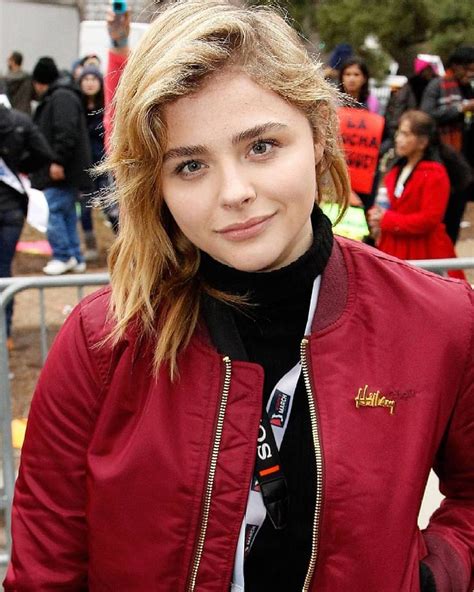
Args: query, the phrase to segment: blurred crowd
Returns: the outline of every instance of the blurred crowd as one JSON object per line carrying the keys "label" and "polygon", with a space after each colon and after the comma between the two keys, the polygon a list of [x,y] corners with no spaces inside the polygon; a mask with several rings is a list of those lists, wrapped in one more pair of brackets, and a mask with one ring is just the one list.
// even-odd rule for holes
{"label": "blurred crowd", "polygon": [[[459,230],[467,202],[474,199],[473,171],[474,167],[474,47],[459,47],[451,55],[441,71],[438,63],[420,56],[415,59],[412,74],[402,88],[392,89],[388,102],[380,101],[370,85],[371,77],[367,64],[345,43],[334,48],[324,73],[344,94],[344,108],[359,126],[379,126],[380,132],[374,141],[377,157],[362,191],[354,182],[350,207],[363,209],[367,224],[365,241],[390,254],[406,259],[454,257]],[[96,198],[106,194],[112,183],[108,175],[93,173],[94,166],[102,162],[106,149],[105,133],[109,127],[111,100],[129,52],[130,19],[128,14],[107,17],[111,48],[105,73],[98,55],[85,55],[73,63],[69,71],[60,70],[52,58],[45,56],[38,59],[31,73],[23,71],[23,55],[13,50],[7,61],[8,73],[0,82],[0,277],[10,277],[12,262],[28,209],[28,183],[45,194],[49,211],[47,235],[53,255],[42,271],[49,275],[84,272],[88,262],[98,258],[98,248],[91,209]],[[116,233],[119,224],[118,207],[101,204],[102,215]],[[6,316],[10,347],[12,307]],[[351,161],[351,147],[344,145],[349,165]],[[454,272],[455,277],[463,277],[462,272]]]}

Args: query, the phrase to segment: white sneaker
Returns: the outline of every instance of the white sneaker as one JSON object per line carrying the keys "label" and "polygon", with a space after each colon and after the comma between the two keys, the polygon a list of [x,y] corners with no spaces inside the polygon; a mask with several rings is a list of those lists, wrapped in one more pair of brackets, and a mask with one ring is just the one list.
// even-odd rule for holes
{"label": "white sneaker", "polygon": [[50,260],[47,264],[43,269],[43,272],[48,275],[60,275],[65,273],[73,269],[78,263],[76,257],[70,257],[67,261],[63,261],[55,259]]}
{"label": "white sneaker", "polygon": [[79,262],[72,268],[72,272],[75,273],[84,273],[86,270],[86,262],[82,261],[84,262]]}

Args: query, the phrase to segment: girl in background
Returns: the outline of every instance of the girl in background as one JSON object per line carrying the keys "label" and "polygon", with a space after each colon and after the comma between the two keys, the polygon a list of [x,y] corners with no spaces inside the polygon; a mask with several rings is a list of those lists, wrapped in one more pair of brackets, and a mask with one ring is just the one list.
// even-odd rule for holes
{"label": "girl in background", "polygon": [[348,95],[358,103],[352,106],[366,109],[377,114],[379,107],[379,103],[377,97],[369,91],[369,71],[367,65],[363,59],[356,56],[351,56],[343,64],[339,72],[339,80],[340,90]]}
{"label": "girl in background", "polygon": [[[341,91],[352,98],[354,102],[350,106],[354,108],[366,109],[371,112],[377,113],[379,106],[378,100],[374,95],[369,92],[369,71],[365,62],[362,58],[355,56],[351,56],[344,61],[339,72],[339,87]],[[350,201],[350,206],[363,206],[366,213],[373,204],[378,183],[378,176],[376,174],[371,191],[368,193],[360,193],[351,192]]]}
{"label": "girl in background", "polygon": [[[447,234],[443,221],[450,193],[450,183],[447,171],[442,160],[444,147],[437,141],[436,122],[423,111],[409,110],[401,116],[395,139],[396,152],[399,158],[384,179],[391,207],[387,210],[375,205],[368,213],[369,223],[373,234],[378,240],[377,245],[380,250],[405,260],[451,258],[456,256],[452,243]],[[450,271],[449,276],[464,278],[462,271]]]}
{"label": "girl in background", "polygon": [[[89,65],[84,67],[79,79],[80,88],[82,95],[88,130],[92,156],[92,165],[96,165],[104,158],[104,129],[103,125],[104,111],[104,99],[103,78],[101,72],[94,66]],[[99,255],[93,226],[92,209],[90,202],[90,195],[86,195],[80,202],[81,210],[81,224],[83,229],[85,245],[84,257],[86,261],[96,261]],[[101,191],[108,186],[107,176],[103,175],[93,179],[94,189],[94,194]]]}

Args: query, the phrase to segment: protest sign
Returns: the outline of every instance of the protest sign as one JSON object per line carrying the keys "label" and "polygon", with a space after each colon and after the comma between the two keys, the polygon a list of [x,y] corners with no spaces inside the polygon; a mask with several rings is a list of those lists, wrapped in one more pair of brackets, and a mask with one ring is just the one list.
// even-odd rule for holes
{"label": "protest sign", "polygon": [[378,114],[372,113],[364,109],[348,108],[343,107],[338,110],[342,139],[351,180],[352,189],[357,193],[367,193],[371,192],[376,171],[380,146],[384,125],[384,118]]}

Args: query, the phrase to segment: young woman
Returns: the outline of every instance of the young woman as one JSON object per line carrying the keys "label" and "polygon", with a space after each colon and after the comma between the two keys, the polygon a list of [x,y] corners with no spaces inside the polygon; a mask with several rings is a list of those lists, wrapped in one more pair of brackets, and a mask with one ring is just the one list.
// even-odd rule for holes
{"label": "young woman", "polygon": [[[104,129],[103,125],[104,109],[104,97],[103,78],[96,66],[86,65],[83,69],[79,79],[79,83],[85,111],[93,164],[98,164],[104,156]],[[81,225],[83,230],[85,245],[84,258],[86,262],[97,260],[98,256],[97,242],[93,226],[92,210],[90,202],[90,196],[84,196],[80,203],[81,209]],[[106,176],[102,175],[94,180],[94,192],[98,192],[108,184],[105,182]]]}
{"label": "young woman", "polygon": [[[351,56],[343,62],[339,72],[339,89],[354,100],[352,107],[368,110],[377,114],[379,106],[378,100],[374,95],[369,92],[369,73],[368,68],[364,60],[356,56]],[[378,183],[377,177],[375,178],[370,192],[366,193],[358,192],[360,193],[351,192],[350,199],[350,205],[355,206],[363,206],[366,213],[373,204]]]}
{"label": "young woman", "polygon": [[[49,355],[33,401],[16,492],[13,519],[14,548],[5,590],[34,589],[220,592],[268,590],[417,592],[422,590],[469,590],[473,541],[473,441],[472,294],[468,286],[426,273],[360,244],[335,238],[316,203],[324,196],[345,204],[350,190],[338,139],[335,90],[325,81],[295,32],[273,10],[204,1],[175,3],[159,15],[130,57],[119,86],[108,167],[114,171],[122,225],[111,255],[112,286],[83,301],[70,316]],[[423,534],[417,529],[417,517],[428,474],[435,464],[446,499]]]}
{"label": "young woman", "polygon": [[[432,118],[422,111],[410,110],[401,116],[395,139],[396,152],[399,158],[384,180],[390,202],[390,208],[386,210],[376,206],[369,211],[368,217],[373,234],[379,237],[378,246],[382,251],[403,259],[424,259],[451,258],[456,256],[452,243],[447,234],[443,221],[450,193],[450,183],[447,171],[441,159],[444,148],[437,141],[436,124]],[[450,272],[450,276],[464,278],[464,273],[458,272]]]}
{"label": "young woman", "polygon": [[378,98],[369,91],[369,70],[364,60],[356,56],[352,56],[347,59],[340,68],[339,77],[340,90],[348,95],[357,102],[359,106],[377,114],[379,107]]}

